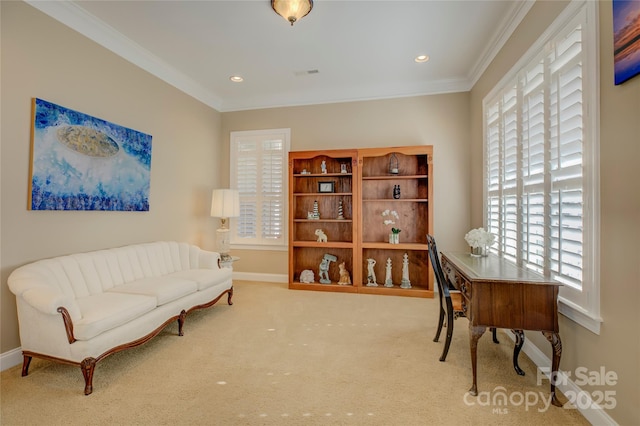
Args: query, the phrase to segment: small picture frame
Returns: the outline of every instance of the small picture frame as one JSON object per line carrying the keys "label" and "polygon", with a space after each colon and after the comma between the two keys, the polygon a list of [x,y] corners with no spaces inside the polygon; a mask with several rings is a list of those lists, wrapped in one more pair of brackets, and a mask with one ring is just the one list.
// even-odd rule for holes
{"label": "small picture frame", "polygon": [[318,182],[318,192],[321,193],[333,193],[334,191],[334,182],[330,181],[326,181],[322,182]]}

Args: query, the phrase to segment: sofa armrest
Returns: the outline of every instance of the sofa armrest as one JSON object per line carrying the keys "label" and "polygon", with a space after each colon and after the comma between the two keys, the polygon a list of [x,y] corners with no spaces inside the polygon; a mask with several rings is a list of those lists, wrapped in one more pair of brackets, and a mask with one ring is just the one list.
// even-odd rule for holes
{"label": "sofa armrest", "polygon": [[220,259],[220,254],[217,252],[202,250],[200,250],[199,255],[199,267],[205,269],[220,269],[219,263]]}
{"label": "sofa armrest", "polygon": [[68,312],[69,316],[72,320],[79,320],[81,317],[80,309],[75,300],[72,299],[59,292],[47,287],[40,286],[31,288],[23,292],[21,296],[27,303],[42,313],[53,315],[57,315],[59,312],[58,308],[62,307]]}

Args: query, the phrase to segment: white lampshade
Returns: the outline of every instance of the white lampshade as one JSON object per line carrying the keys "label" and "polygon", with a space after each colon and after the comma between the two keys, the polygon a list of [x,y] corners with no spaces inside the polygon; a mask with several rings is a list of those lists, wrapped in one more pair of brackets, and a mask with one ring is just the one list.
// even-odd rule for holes
{"label": "white lampshade", "polygon": [[212,193],[211,211],[210,214],[213,217],[225,218],[238,217],[240,214],[240,204],[238,191],[233,189],[214,189]]}

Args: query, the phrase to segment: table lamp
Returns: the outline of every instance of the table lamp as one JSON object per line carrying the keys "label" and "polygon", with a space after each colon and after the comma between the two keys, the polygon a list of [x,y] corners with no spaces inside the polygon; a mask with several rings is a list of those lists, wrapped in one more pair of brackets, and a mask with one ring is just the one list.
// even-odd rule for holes
{"label": "table lamp", "polygon": [[211,211],[210,216],[221,218],[221,227],[216,230],[216,245],[221,257],[221,261],[228,261],[232,258],[228,253],[230,250],[230,231],[227,225],[227,219],[233,217],[238,217],[240,214],[240,209],[239,194],[237,190],[229,189],[214,189],[212,193]]}

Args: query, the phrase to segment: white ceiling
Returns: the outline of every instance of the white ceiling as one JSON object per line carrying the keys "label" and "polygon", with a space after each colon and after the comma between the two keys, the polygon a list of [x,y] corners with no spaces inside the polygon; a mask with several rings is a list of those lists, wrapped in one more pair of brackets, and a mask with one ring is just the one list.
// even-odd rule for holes
{"label": "white ceiling", "polygon": [[[292,26],[270,8],[270,0],[200,1],[27,1],[28,3],[185,92],[220,111],[229,111],[284,106],[389,98],[469,90],[530,8],[533,2],[520,0],[376,1],[353,0],[347,1],[315,0],[312,12]],[[430,61],[420,64],[413,61],[419,54],[430,55]],[[235,84],[228,79],[232,75],[242,75],[244,82]]]}

